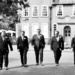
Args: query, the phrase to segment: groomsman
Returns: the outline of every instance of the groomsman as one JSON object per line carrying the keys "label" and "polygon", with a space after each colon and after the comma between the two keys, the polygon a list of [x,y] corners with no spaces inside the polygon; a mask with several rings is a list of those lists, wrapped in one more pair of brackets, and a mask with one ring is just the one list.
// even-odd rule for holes
{"label": "groomsman", "polygon": [[43,50],[45,46],[45,41],[44,37],[41,33],[41,30],[39,29],[37,29],[37,34],[33,35],[32,42],[32,46],[33,44],[34,48],[36,59],[36,65],[39,65],[39,54],[40,56],[40,65],[43,65]]}
{"label": "groomsman", "polygon": [[55,62],[57,67],[59,65],[59,61],[61,56],[61,53],[64,48],[64,42],[63,37],[59,36],[59,32],[57,31],[55,31],[55,36],[52,37],[51,44],[51,49],[53,50],[54,54]]}
{"label": "groomsman", "polygon": [[72,38],[71,45],[72,49],[73,47],[74,59],[74,66],[75,64],[75,34],[74,37]]}
{"label": "groomsman", "polygon": [[28,37],[26,36],[25,35],[25,31],[21,31],[21,36],[18,37],[17,42],[17,49],[19,50],[20,54],[21,61],[22,67],[27,67],[28,66],[27,63],[27,54],[29,47],[28,41]]}
{"label": "groomsman", "polygon": [[2,70],[3,64],[3,58],[4,56],[6,70],[8,70],[8,64],[9,62],[8,57],[9,53],[9,49],[8,44],[10,47],[11,51],[13,51],[12,44],[9,38],[6,34],[5,31],[2,31],[0,38],[0,70]]}

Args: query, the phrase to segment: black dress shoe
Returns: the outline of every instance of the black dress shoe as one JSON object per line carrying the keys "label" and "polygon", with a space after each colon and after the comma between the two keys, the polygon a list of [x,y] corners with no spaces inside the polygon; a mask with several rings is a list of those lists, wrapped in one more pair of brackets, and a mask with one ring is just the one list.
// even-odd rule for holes
{"label": "black dress shoe", "polygon": [[40,64],[38,63],[35,65],[38,66]]}
{"label": "black dress shoe", "polygon": [[1,70],[2,70],[1,66],[0,69]]}
{"label": "black dress shoe", "polygon": [[22,68],[24,65],[21,65]]}
{"label": "black dress shoe", "polygon": [[43,62],[42,64],[41,62],[40,66],[44,66]]}
{"label": "black dress shoe", "polygon": [[24,65],[24,67],[28,67],[28,65]]}
{"label": "black dress shoe", "polygon": [[56,64],[56,66],[59,66],[59,64]]}
{"label": "black dress shoe", "polygon": [[22,64],[21,67],[24,67],[24,64]]}
{"label": "black dress shoe", "polygon": [[6,67],[6,70],[8,70],[8,67]]}

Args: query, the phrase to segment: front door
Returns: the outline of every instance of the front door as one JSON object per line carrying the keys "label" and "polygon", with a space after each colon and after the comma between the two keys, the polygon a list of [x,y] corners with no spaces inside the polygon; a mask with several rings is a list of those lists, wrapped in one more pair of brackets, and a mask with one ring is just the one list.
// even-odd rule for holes
{"label": "front door", "polygon": [[64,29],[64,33],[65,43],[70,44],[71,40],[71,28],[69,26],[65,26]]}

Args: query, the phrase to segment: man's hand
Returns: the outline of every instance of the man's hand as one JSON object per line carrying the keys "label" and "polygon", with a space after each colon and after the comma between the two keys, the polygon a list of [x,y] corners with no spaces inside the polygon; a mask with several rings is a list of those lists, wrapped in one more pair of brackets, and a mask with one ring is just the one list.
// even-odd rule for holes
{"label": "man's hand", "polygon": [[17,48],[18,52],[20,52],[19,49],[18,50]]}
{"label": "man's hand", "polygon": [[13,51],[13,50],[14,49],[10,50]]}
{"label": "man's hand", "polygon": [[73,50],[72,46],[70,49]]}

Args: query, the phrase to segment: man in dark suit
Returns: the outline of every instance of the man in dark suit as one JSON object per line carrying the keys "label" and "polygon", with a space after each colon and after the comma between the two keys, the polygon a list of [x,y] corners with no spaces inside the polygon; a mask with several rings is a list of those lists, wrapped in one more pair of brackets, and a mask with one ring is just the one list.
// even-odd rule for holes
{"label": "man in dark suit", "polygon": [[75,64],[75,34],[74,37],[72,38],[71,45],[72,49],[73,47],[74,57],[74,66]]}
{"label": "man in dark suit", "polygon": [[34,47],[36,59],[36,65],[39,65],[39,53],[40,55],[40,65],[43,65],[43,50],[45,46],[45,41],[44,37],[41,33],[41,30],[39,29],[37,29],[37,34],[33,35],[32,42],[32,44]]}
{"label": "man in dark suit", "polygon": [[59,64],[59,62],[61,55],[61,53],[64,48],[64,42],[63,37],[59,36],[59,32],[57,31],[55,31],[55,35],[56,36],[52,37],[51,44],[51,49],[53,50],[55,59],[56,66],[60,65]]}
{"label": "man in dark suit", "polygon": [[27,63],[27,54],[29,46],[28,42],[28,38],[29,37],[25,36],[25,32],[23,31],[21,31],[21,36],[18,37],[17,42],[17,49],[19,49],[21,59],[21,63],[23,67],[27,67],[28,66]]}
{"label": "man in dark suit", "polygon": [[11,51],[13,51],[12,44],[9,38],[6,34],[5,31],[2,31],[0,38],[0,70],[2,70],[3,64],[3,58],[4,56],[6,70],[8,70],[8,62],[9,64],[8,59],[9,51],[8,44],[10,47]]}

